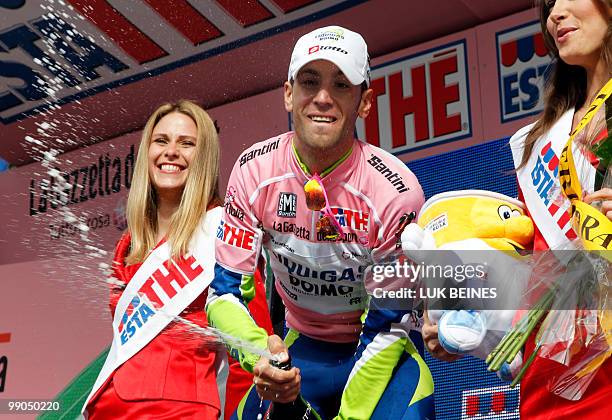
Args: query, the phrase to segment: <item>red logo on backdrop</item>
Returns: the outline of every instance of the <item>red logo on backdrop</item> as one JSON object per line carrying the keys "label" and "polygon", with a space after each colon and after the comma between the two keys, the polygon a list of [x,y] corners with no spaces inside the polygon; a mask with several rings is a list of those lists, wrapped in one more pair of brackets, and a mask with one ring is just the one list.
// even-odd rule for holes
{"label": "red logo on backdrop", "polygon": [[[6,382],[6,378],[8,366],[8,358],[4,355],[0,357],[0,392],[4,392]],[[6,343],[10,342],[11,337],[11,333],[0,333],[0,343]]]}
{"label": "red logo on backdrop", "polygon": [[383,64],[372,69],[371,76],[371,86],[374,92],[371,110],[363,125],[358,127],[358,135],[370,143],[397,154],[407,151],[411,151],[471,136],[471,127],[466,48],[466,40],[461,40],[440,47]]}
{"label": "red logo on backdrop", "polygon": [[520,400],[519,387],[512,389],[507,385],[462,391],[462,399],[461,420],[467,420],[476,419],[480,420],[519,419],[519,406]]}

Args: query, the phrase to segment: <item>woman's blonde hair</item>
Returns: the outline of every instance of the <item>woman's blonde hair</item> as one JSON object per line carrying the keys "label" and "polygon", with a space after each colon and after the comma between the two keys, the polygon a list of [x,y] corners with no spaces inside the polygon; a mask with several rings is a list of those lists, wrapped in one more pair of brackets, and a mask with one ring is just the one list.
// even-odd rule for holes
{"label": "woman's blonde hair", "polygon": [[[521,162],[517,169],[524,167],[527,163],[536,141],[553,126],[556,121],[567,111],[573,108],[579,108],[583,106],[586,100],[586,70],[579,66],[567,64],[561,60],[553,38],[547,31],[547,22],[551,9],[547,0],[539,0],[541,30],[547,47],[553,59],[551,72],[547,80],[544,97],[544,108],[543,112],[526,137]],[[609,21],[607,32],[602,43],[601,58],[606,65],[609,73],[612,69],[612,22]],[[612,0],[598,0],[601,8],[612,7]]]}
{"label": "woman's blonde hair", "polygon": [[167,236],[173,258],[186,254],[192,236],[209,206],[221,204],[218,186],[219,158],[220,153],[217,130],[209,115],[198,105],[188,100],[181,100],[176,103],[166,103],[157,108],[149,118],[144,128],[136,160],[132,183],[128,198],[126,211],[129,231],[131,235],[131,248],[125,263],[130,264],[142,262],[150,251],[156,245],[157,225],[157,200],[156,193],[151,183],[148,166],[148,152],[154,128],[163,117],[172,113],[181,113],[191,118],[197,126],[197,138],[194,156],[189,167],[189,173],[178,208],[172,217]]}

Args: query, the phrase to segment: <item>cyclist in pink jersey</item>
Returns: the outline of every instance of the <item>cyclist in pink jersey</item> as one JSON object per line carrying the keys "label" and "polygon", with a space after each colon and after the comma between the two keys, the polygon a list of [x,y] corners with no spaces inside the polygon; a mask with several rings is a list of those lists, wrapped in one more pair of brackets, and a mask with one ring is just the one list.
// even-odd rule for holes
{"label": "cyclist in pink jersey", "polygon": [[[244,398],[236,414],[236,418],[253,418],[267,407],[268,401],[284,403],[295,400],[300,393],[323,418],[433,418],[433,380],[422,358],[421,322],[417,311],[389,309],[367,294],[364,282],[367,267],[396,258],[401,251],[396,245],[406,217],[414,218],[424,202],[423,192],[415,176],[400,160],[380,149],[354,138],[356,118],[367,116],[371,107],[372,91],[369,87],[369,61],[366,44],[359,34],[337,26],[318,29],[303,36],[295,45],[284,90],[285,108],[291,113],[295,130],[253,145],[239,157],[230,176],[225,204],[225,213],[217,232],[217,265],[206,308],[210,323],[222,331],[249,341],[285,360],[290,353],[294,367],[286,372],[271,366],[267,359],[240,349],[230,349],[243,367],[255,376],[253,388]],[[254,297],[253,276],[262,255],[267,258],[274,275],[274,286],[286,308],[286,333],[284,341],[276,335],[270,336],[254,323],[245,305]],[[259,397],[266,401],[262,407]]]}

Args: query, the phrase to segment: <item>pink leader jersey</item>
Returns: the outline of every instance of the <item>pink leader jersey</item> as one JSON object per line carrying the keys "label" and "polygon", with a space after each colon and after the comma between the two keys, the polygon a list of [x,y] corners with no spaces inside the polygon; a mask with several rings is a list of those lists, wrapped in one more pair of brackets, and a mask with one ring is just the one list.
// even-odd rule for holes
{"label": "pink leader jersey", "polygon": [[[362,329],[361,317],[368,304],[367,293],[364,286],[364,271],[367,266],[399,255],[396,245],[396,234],[402,214],[419,211],[424,201],[423,192],[415,176],[400,160],[377,147],[355,139],[351,155],[322,180],[332,209],[344,231],[341,242],[327,240],[318,234],[315,226],[322,213],[307,208],[303,186],[309,179],[300,166],[292,149],[293,132],[289,132],[254,145],[242,154],[236,163],[229,181],[225,205],[225,213],[217,234],[217,264],[237,276],[215,276],[208,303],[225,294],[234,294],[236,304],[249,300],[252,292],[249,281],[263,247],[267,250],[276,281],[276,287],[287,309],[286,318],[288,326],[312,338],[333,342],[356,342]],[[394,314],[386,322],[377,315],[374,328],[389,332],[391,324],[402,318],[401,311],[388,311]],[[419,324],[404,328],[420,328]]]}

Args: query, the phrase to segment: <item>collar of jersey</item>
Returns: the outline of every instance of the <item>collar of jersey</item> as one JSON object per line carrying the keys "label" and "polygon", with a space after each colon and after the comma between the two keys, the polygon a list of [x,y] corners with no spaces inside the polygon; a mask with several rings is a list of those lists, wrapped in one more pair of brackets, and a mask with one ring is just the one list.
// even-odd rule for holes
{"label": "collar of jersey", "polygon": [[[350,149],[333,164],[321,172],[319,175],[322,178],[329,174],[349,157],[353,149],[352,145]],[[307,176],[313,176],[306,164],[302,161],[292,139],[292,147],[293,153],[296,158],[297,162],[301,168]]]}

